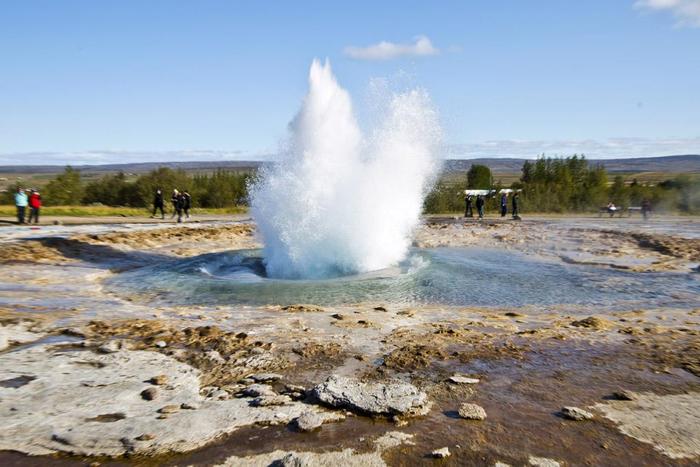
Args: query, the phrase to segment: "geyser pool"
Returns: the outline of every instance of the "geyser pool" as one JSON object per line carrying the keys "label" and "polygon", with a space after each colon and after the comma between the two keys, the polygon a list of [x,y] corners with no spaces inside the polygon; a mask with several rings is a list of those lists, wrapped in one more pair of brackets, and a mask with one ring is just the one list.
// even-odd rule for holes
{"label": "geyser pool", "polygon": [[290,125],[290,139],[281,161],[262,171],[260,179],[251,189],[251,210],[265,245],[263,253],[265,269],[270,277],[293,279],[324,278],[379,270],[396,265],[406,257],[412,232],[419,220],[425,193],[438,168],[438,150],[441,134],[437,116],[425,92],[414,90],[392,95],[379,119],[382,123],[369,134],[363,135],[355,118],[349,94],[338,85],[328,62],[314,61],[309,72],[309,90],[301,109]]}
{"label": "geyser pool", "polygon": [[242,250],[201,255],[196,257],[171,261],[118,274],[105,282],[110,291],[149,301],[188,305],[255,305],[309,303],[320,305],[345,305],[357,303],[373,303],[415,305],[443,305],[505,307],[534,305],[539,306],[575,306],[594,307],[598,310],[617,310],[664,307],[700,307],[700,278],[696,274],[676,273],[637,273],[609,268],[568,264],[513,252],[489,249],[438,248],[434,249],[411,249],[407,258],[393,267],[365,273],[319,280],[289,280],[269,277],[266,273],[261,250]]}

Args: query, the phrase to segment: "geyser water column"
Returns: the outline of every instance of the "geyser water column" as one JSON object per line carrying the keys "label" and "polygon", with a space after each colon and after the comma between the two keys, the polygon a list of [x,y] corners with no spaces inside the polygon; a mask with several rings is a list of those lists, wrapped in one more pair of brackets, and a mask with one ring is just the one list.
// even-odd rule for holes
{"label": "geyser water column", "polygon": [[371,271],[392,266],[405,257],[411,242],[411,234],[419,221],[424,196],[438,169],[438,148],[442,134],[436,113],[425,91],[415,90],[391,95],[379,120],[381,124],[364,137],[354,115],[350,96],[337,82],[327,60],[324,65],[315,59],[309,71],[309,91],[299,112],[290,125],[290,140],[281,160],[262,171],[251,192],[253,216],[263,237],[266,272],[271,277],[295,279],[316,279]]}

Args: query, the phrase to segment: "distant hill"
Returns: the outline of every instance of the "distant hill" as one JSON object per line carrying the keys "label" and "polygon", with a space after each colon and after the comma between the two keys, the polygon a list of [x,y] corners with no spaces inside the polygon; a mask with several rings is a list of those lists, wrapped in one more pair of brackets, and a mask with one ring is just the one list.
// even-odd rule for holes
{"label": "distant hill", "polygon": [[[138,174],[147,172],[162,167],[167,167],[172,169],[195,170],[200,170],[202,171],[220,169],[241,170],[251,170],[256,169],[266,163],[259,161],[185,161],[181,162],[157,162],[91,165],[75,165],[72,167],[82,172],[99,173],[110,173],[121,172]],[[15,165],[11,166],[0,166],[0,173],[10,174],[17,173],[50,174],[63,171],[65,165],[32,165],[28,166]]]}
{"label": "distant hill", "polygon": [[[589,163],[593,165],[602,164],[608,172],[617,173],[655,172],[678,173],[690,172],[700,173],[700,155],[674,155],[670,156],[616,159],[589,159]],[[520,172],[526,159],[508,158],[477,158],[475,159],[457,159],[445,161],[443,169],[446,172],[466,172],[474,164],[488,165],[494,173],[513,173]]]}
{"label": "distant hill", "polygon": [[[616,173],[659,172],[672,173],[700,173],[700,155],[674,155],[672,156],[610,159],[604,160],[589,159],[590,164],[602,164],[609,172]],[[259,161],[186,161],[184,162],[160,162],[90,165],[78,165],[73,167],[83,172],[93,174],[121,172],[139,174],[161,167],[194,171],[209,171],[217,169],[242,170],[253,170],[267,163]],[[511,174],[519,173],[526,159],[512,158],[477,158],[473,159],[447,159],[443,166],[444,172],[465,172],[474,164],[481,164],[489,166],[494,173]],[[0,166],[0,174],[48,174],[57,173],[63,170],[64,166],[60,165],[24,166]]]}

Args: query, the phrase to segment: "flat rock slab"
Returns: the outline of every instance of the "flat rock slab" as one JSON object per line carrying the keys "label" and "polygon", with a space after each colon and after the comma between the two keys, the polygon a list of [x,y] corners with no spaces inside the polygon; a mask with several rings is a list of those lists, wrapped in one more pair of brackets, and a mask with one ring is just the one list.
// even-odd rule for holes
{"label": "flat rock slab", "polygon": [[[122,456],[128,453],[152,455],[174,452],[185,452],[202,446],[241,427],[258,423],[287,423],[306,412],[324,409],[291,401],[283,406],[251,407],[246,399],[216,400],[200,397],[199,372],[190,366],[157,352],[122,350],[107,354],[100,354],[85,350],[58,350],[48,345],[37,346],[0,355],[0,381],[21,381],[21,384],[0,385],[0,450],[13,450],[32,455],[42,455],[60,452],[82,455]],[[166,376],[167,384],[159,387],[157,397],[149,402],[140,395],[144,390],[155,387],[148,381],[159,375]],[[175,410],[170,407],[189,409]]]}
{"label": "flat rock slab", "polygon": [[5,325],[0,324],[0,351],[4,350],[12,345],[32,342],[44,337],[44,334],[37,332],[32,329],[33,323],[26,321],[22,321],[24,322],[5,324]]}
{"label": "flat rock slab", "polygon": [[313,389],[312,395],[325,404],[339,408],[345,408],[363,414],[392,415],[421,415],[427,413],[431,405],[426,394],[411,384],[403,382],[371,383],[366,383],[355,379],[333,375],[324,382]]}
{"label": "flat rock slab", "polygon": [[602,404],[596,404],[595,408],[602,412],[606,418],[617,423],[620,431],[626,435],[645,443],[653,445],[655,449],[674,459],[700,457],[700,393],[692,393],[660,396],[653,394],[635,393],[635,399],[631,401],[612,401]]}

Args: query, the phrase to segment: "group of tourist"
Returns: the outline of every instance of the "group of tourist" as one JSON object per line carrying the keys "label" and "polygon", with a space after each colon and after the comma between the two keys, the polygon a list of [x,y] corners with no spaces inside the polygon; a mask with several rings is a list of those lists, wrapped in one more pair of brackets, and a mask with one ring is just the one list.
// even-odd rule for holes
{"label": "group of tourist", "polygon": [[[177,189],[174,189],[171,196],[171,202],[173,209],[171,219],[177,215],[177,222],[181,224],[184,215],[186,219],[190,218],[189,212],[192,204],[191,197],[187,190],[181,192]],[[161,214],[161,220],[165,218],[163,193],[161,189],[157,189],[154,198],[154,207],[152,217],[154,219],[158,210]]]}
{"label": "group of tourist", "polygon": [[[466,207],[465,212],[465,217],[471,218],[474,217],[473,206],[475,204],[479,220],[480,219],[484,219],[484,213],[486,195],[477,194],[474,200],[474,195],[467,193],[465,200]],[[519,194],[515,191],[512,196],[512,215],[513,219],[519,219]],[[500,202],[500,209],[501,217],[506,217],[508,210],[508,193],[501,193]]]}
{"label": "group of tourist", "polygon": [[31,223],[33,219],[35,223],[39,223],[39,216],[41,205],[41,196],[38,190],[34,189],[26,190],[22,188],[18,188],[15,197],[15,203],[17,211],[17,220],[19,224],[27,223],[26,218],[27,208],[29,208],[29,216],[28,223]]}

